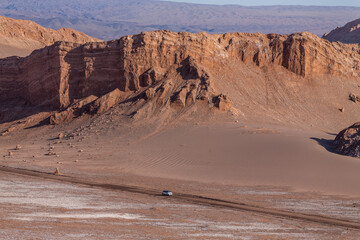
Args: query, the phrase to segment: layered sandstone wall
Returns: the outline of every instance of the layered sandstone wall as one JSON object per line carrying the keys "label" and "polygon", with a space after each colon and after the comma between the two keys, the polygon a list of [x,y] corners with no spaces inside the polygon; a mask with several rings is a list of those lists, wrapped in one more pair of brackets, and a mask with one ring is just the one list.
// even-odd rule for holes
{"label": "layered sandstone wall", "polygon": [[359,77],[359,46],[329,42],[309,33],[299,33],[291,35],[234,33],[221,35],[212,35],[204,33],[193,34],[189,33],[178,33],[167,31],[155,31],[132,36],[127,36],[115,41],[95,43],[89,43],[82,45],[65,42],[61,42],[37,51],[25,58],[9,58],[0,60],[0,101],[22,98],[32,105],[45,105],[57,108],[65,108],[77,99],[81,99],[91,95],[99,97],[118,88],[123,92],[138,92],[176,73],[180,74],[184,80],[191,79],[193,73],[189,70],[186,74],[182,74],[186,60],[190,57],[195,64],[201,65],[204,70],[209,76],[214,68],[229,61],[236,62],[240,64],[250,64],[262,67],[268,65],[279,65],[292,72],[303,77],[327,74]]}
{"label": "layered sandstone wall", "polygon": [[34,105],[50,105],[55,107],[59,107],[59,99],[60,65],[59,51],[56,45],[51,47],[42,49],[36,52],[27,58],[15,58],[0,59],[0,101],[4,102],[21,99],[25,101],[27,104]]}

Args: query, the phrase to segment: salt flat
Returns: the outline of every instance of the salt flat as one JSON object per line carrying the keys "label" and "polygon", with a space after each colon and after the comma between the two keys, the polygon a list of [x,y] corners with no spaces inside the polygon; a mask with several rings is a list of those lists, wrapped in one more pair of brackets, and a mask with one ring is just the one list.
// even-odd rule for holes
{"label": "salt flat", "polygon": [[0,232],[2,239],[95,239],[103,238],[108,239],[198,239],[295,239],[303,238],[308,239],[339,239],[339,237],[349,239],[358,239],[359,232],[352,230],[313,223],[285,219],[246,212],[219,209],[215,210],[211,207],[180,203],[174,198],[153,197],[145,195],[91,188],[24,176],[0,173],[0,185],[1,189],[0,198],[1,205]]}

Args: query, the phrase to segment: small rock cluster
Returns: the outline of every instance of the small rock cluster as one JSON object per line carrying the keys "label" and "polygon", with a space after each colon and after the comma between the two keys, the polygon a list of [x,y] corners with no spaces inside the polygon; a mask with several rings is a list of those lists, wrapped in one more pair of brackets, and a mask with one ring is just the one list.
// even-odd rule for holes
{"label": "small rock cluster", "polygon": [[353,101],[355,103],[360,102],[360,97],[355,95],[356,94],[350,94],[349,96],[349,100]]}
{"label": "small rock cluster", "polygon": [[54,146],[49,146],[48,153],[45,155],[52,156],[56,156],[57,155],[54,151]]}

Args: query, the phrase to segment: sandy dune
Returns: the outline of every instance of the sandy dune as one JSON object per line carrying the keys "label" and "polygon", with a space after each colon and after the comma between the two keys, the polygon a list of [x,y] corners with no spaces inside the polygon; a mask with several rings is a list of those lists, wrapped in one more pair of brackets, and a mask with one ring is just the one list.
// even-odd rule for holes
{"label": "sandy dune", "polygon": [[[58,165],[65,174],[83,173],[107,176],[114,176],[124,174],[130,174],[149,177],[158,177],[172,179],[241,186],[248,185],[262,185],[290,187],[297,191],[312,191],[356,197],[360,197],[360,193],[358,188],[360,165],[358,159],[335,154],[327,150],[327,145],[335,136],[317,131],[301,130],[295,130],[285,127],[262,125],[253,125],[245,126],[240,123],[229,123],[224,125],[190,126],[176,128],[161,131],[143,138],[143,133],[149,130],[127,128],[123,126],[110,128],[104,135],[99,135],[98,130],[84,127],[73,139],[59,141],[55,140],[47,140],[59,130],[53,129],[53,134],[45,135],[42,140],[32,141],[34,130],[30,130],[28,137],[20,142],[17,138],[4,137],[1,143],[4,147],[3,156],[7,155],[8,150],[14,154],[11,158],[7,156],[2,159],[2,164],[11,166],[35,169],[55,169]],[[47,156],[49,141],[54,148],[58,156]],[[10,150],[16,146],[18,141],[24,147],[19,151]]]}
{"label": "sandy dune", "polygon": [[[217,183],[243,185],[266,185],[289,186],[298,189],[349,195],[360,197],[360,192],[357,185],[359,181],[360,161],[355,158],[341,156],[327,151],[321,144],[325,144],[332,139],[333,135],[314,132],[293,131],[288,129],[266,128],[254,128],[244,129],[239,125],[231,124],[227,126],[218,126],[189,129],[182,128],[159,134],[136,144],[128,149],[132,154],[126,164],[118,163],[120,168],[131,169],[136,173],[146,175]],[[119,159],[124,158],[119,154]]]}

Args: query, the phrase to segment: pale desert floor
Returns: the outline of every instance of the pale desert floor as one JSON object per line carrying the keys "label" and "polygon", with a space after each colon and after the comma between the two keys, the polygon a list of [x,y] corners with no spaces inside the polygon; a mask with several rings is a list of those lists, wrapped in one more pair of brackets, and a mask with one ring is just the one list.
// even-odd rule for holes
{"label": "pale desert floor", "polygon": [[[322,216],[346,220],[356,223],[360,223],[360,191],[358,187],[360,180],[360,163],[358,159],[338,155],[328,151],[329,141],[334,138],[333,133],[305,130],[295,130],[279,126],[247,125],[236,123],[203,126],[197,124],[165,130],[154,133],[148,129],[135,129],[122,126],[100,129],[96,126],[104,126],[101,118],[86,125],[81,123],[71,138],[59,140],[55,138],[59,132],[67,131],[65,127],[42,130],[27,130],[20,136],[2,137],[1,144],[4,156],[0,165],[52,173],[58,166],[63,175],[97,182],[141,187],[160,193],[164,188],[174,191],[174,197],[169,199],[160,196],[94,188],[45,179],[10,174],[0,173],[1,233],[7,239],[360,239],[360,230],[351,230],[343,227],[279,217],[270,215],[198,204],[176,199],[176,194],[191,194],[291,212]],[[53,147],[57,155],[47,156],[49,147]],[[17,144],[21,144],[21,151],[12,150]],[[6,156],[9,150],[13,152],[13,157]],[[146,137],[142,137],[144,132],[150,132]],[[43,137],[34,140],[34,135]]]}
{"label": "pale desert floor", "polygon": [[[171,198],[117,191],[110,191],[97,188],[92,188],[11,174],[0,173],[0,211],[0,229],[1,239],[355,239],[359,239],[359,231],[349,229],[308,222],[269,216],[249,212],[230,210],[181,202],[177,201],[175,196]],[[288,199],[283,199],[274,202],[277,206],[302,211],[314,210],[349,217],[353,214],[352,207],[341,201],[331,201],[316,199],[303,199],[299,202]],[[256,197],[266,201],[283,196],[289,197],[288,192],[283,192],[279,189],[238,188],[239,195]]]}

